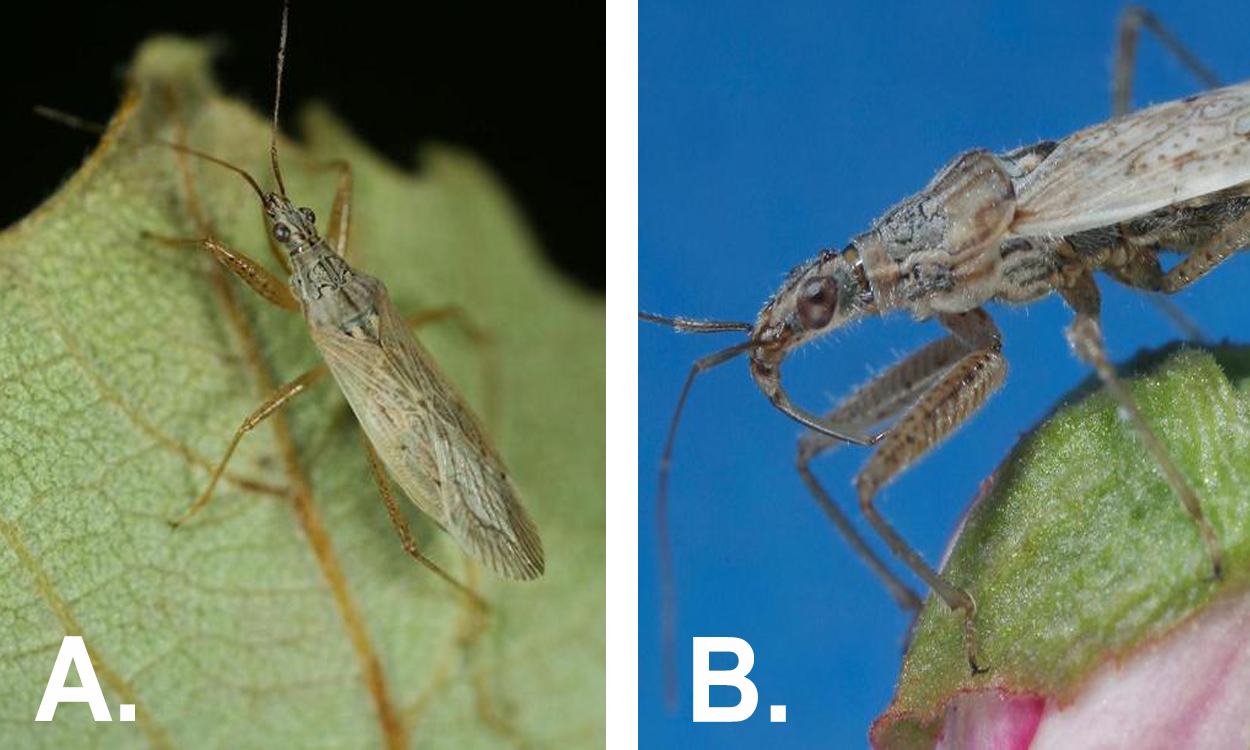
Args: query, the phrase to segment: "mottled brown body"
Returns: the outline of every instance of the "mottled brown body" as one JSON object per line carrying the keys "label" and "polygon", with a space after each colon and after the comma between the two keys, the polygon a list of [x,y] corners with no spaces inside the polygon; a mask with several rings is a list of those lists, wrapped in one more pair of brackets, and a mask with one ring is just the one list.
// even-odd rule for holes
{"label": "mottled brown body", "polygon": [[[661,466],[661,506],[666,496],[667,468],[677,421],[694,376],[743,352],[756,384],[777,408],[812,430],[801,439],[797,468],[816,499],[903,606],[917,608],[920,600],[868,547],[810,471],[810,460],[822,452],[847,443],[875,448],[855,482],[861,512],[894,552],[952,608],[964,610],[969,662],[979,671],[972,622],[974,600],[939,576],[879,514],[872,501],[878,490],[957,429],[1005,381],[1006,367],[999,331],[983,308],[987,302],[1028,303],[1057,291],[1076,315],[1066,334],[1076,355],[1093,366],[1202,534],[1214,576],[1222,575],[1220,544],[1191,486],[1147,424],[1107,358],[1099,322],[1100,295],[1093,276],[1100,271],[1118,282],[1153,292],[1175,293],[1250,243],[1250,81],[1120,116],[1057,141],[1046,141],[1001,154],[972,149],[955,157],[919,192],[896,205],[840,251],[827,250],[793,270],[751,324],[641,315],[684,332],[747,331],[748,340],[695,362],[681,394]],[[904,359],[852,393],[823,417],[792,404],[781,383],[781,362],[799,347],[856,319],[902,310],[919,320],[937,319],[948,335]],[[1141,24],[1158,32],[1158,22],[1138,8],[1124,16],[1117,85],[1127,87],[1134,33]],[[1165,271],[1159,259],[1163,251],[1181,254],[1180,262]]]}
{"label": "mottled brown body", "polygon": [[539,538],[501,461],[473,414],[421,345],[412,336],[380,280],[354,270],[321,240],[293,254],[292,292],[299,301],[313,339],[369,439],[392,477],[421,510],[450,532],[470,554],[501,575],[516,579],[533,579],[543,572],[543,553]]}
{"label": "mottled brown body", "polygon": [[170,242],[199,244],[267,301],[279,307],[302,312],[326,366],[314,368],[274,391],[239,427],[203,493],[173,524],[183,523],[207,504],[242,437],[330,371],[365,431],[366,447],[374,477],[405,551],[478,604],[482,599],[420,552],[382,474],[381,462],[412,501],[459,542],[470,555],[508,579],[531,580],[544,574],[544,555],[538,535],[501,460],[468,406],[409,331],[409,325],[396,310],[382,282],[355,270],[346,259],[350,236],[352,181],[350,167],[340,161],[338,186],[324,238],[318,235],[313,210],[295,205],[286,195],[278,160],[277,129],[288,10],[284,4],[270,152],[277,192],[265,193],[251,175],[230,163],[174,142],[173,149],[213,162],[241,175],[256,194],[270,235],[270,249],[289,276],[288,285],[254,260],[211,237],[166,239]]}

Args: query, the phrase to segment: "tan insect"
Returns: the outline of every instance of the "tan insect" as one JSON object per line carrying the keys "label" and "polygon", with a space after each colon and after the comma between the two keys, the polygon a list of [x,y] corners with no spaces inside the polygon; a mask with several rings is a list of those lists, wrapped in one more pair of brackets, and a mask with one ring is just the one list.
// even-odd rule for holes
{"label": "tan insect", "polygon": [[[174,148],[227,167],[244,177],[260,199],[269,232],[284,252],[290,272],[289,287],[256,262],[211,237],[166,241],[200,244],[262,297],[284,309],[301,311],[326,365],[317,367],[278,389],[244,421],[236,432],[205,491],[174,524],[185,521],[208,502],[242,436],[329,371],[342,390],[365,433],[371,468],[406,551],[457,587],[464,588],[418,551],[378,467],[379,460],[413,502],[447,531],[472,556],[503,577],[524,580],[538,578],[545,569],[541,541],[502,462],[475,416],[423,347],[414,338],[381,281],[353,268],[344,257],[348,247],[351,176],[344,164],[325,237],[318,235],[313,212],[292,202],[286,195],[278,162],[276,136],[288,17],[284,6],[270,152],[277,192],[266,193],[246,171],[211,156],[171,142]],[[426,317],[440,317],[451,311],[442,310]]]}
{"label": "tan insect", "polygon": [[[1120,116],[1057,141],[1046,141],[1005,153],[974,150],[955,156],[923,190],[899,203],[840,251],[827,251],[794,269],[752,323],[709,321],[642,314],[641,318],[686,332],[746,331],[748,340],[698,360],[691,369],[679,398],[661,461],[660,504],[662,512],[677,420],[696,375],[745,353],[756,385],[778,409],[810,429],[799,445],[798,470],[818,501],[904,607],[918,610],[921,600],[864,543],[808,468],[812,458],[847,442],[875,449],[854,482],[861,512],[888,545],[949,607],[965,614],[967,656],[974,672],[982,669],[974,644],[974,600],[933,570],[878,512],[873,500],[880,488],[936,446],[979,409],[1004,380],[1006,369],[999,330],[982,306],[989,302],[1028,303],[1058,291],[1076,315],[1067,332],[1073,351],[1095,369],[1204,537],[1213,576],[1222,575],[1222,549],[1193,489],[1142,416],[1107,357],[1099,322],[1100,297],[1093,273],[1151,292],[1172,293],[1184,288],[1250,242],[1250,85],[1250,81]],[[937,318],[948,334],[898,362],[820,417],[793,403],[781,384],[781,361],[804,344],[860,318],[907,310],[918,320]],[[1124,21],[1128,43],[1120,48],[1121,92],[1125,91],[1134,33],[1141,23],[1159,32],[1157,20],[1135,9]],[[1164,251],[1183,254],[1179,263],[1164,271],[1159,256]],[[670,565],[661,530],[662,575],[668,577]]]}

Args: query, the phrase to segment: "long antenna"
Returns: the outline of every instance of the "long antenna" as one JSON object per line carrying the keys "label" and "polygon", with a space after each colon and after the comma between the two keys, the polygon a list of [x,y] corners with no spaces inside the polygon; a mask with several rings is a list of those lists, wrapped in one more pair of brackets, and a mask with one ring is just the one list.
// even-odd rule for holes
{"label": "long antenna", "polygon": [[[661,656],[664,674],[664,692],[666,708],[674,712],[678,706],[678,687],[676,637],[677,610],[672,549],[668,524],[668,489],[671,464],[677,429],[686,401],[697,376],[754,348],[756,342],[748,340],[706,356],[695,362],[688,373],[671,419],[660,462],[656,503],[656,523],[661,591]],[[649,316],[646,320],[660,323],[660,316]],[[705,332],[718,332],[720,328],[712,327]],[[711,326],[720,326],[719,322],[712,322]]]}
{"label": "long antenna", "polygon": [[[106,126],[51,107],[36,105],[33,109],[35,114],[76,130],[102,135],[108,131]],[[179,152],[185,153],[219,165],[237,173],[244,178],[263,203],[265,199],[264,193],[254,178],[245,170],[217,157],[163,138],[153,138],[152,142],[165,146]]]}
{"label": "long antenna", "polygon": [[279,47],[277,58],[277,70],[271,139],[271,156],[272,166],[280,194],[285,197],[285,189],[279,166],[277,147],[278,124],[284,59],[287,36],[289,0],[284,0]]}
{"label": "long antenna", "polygon": [[[676,632],[677,608],[671,543],[668,524],[668,485],[677,428],[686,402],[696,377],[702,373],[753,349],[757,343],[751,339],[703,357],[693,364],[684,383],[670,422],[660,462],[655,511],[661,599],[661,658],[664,677],[664,696],[666,707],[674,712],[678,705],[678,679],[676,661]],[[717,333],[733,331],[751,332],[754,326],[745,322],[701,320],[681,317],[672,317],[640,312],[640,320],[663,325],[683,333]]]}

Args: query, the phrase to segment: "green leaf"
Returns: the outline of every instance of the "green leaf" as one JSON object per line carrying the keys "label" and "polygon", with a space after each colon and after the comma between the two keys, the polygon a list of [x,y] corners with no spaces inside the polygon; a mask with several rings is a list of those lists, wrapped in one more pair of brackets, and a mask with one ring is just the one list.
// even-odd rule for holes
{"label": "green leaf", "polygon": [[[413,172],[385,163],[326,112],[314,109],[302,119],[307,144],[280,142],[287,192],[328,218],[337,173],[316,165],[341,157],[355,170],[353,261],[386,282],[401,311],[457,304],[492,340],[477,347],[456,324],[433,323],[418,334],[479,413],[516,480],[546,545],[548,573],[538,583],[512,583],[473,567],[451,539],[409,507],[417,538],[427,554],[478,588],[493,607],[482,628],[462,599],[404,554],[387,519],[349,412],[333,383],[325,381],[244,439],[212,504],[181,529],[167,525],[200,493],[235,429],[274,386],[319,363],[301,318],[268,305],[200,250],[167,246],[143,235],[196,236],[187,187],[191,184],[216,237],[272,267],[255,195],[236,174],[153,143],[155,137],[174,139],[243,167],[270,185],[266,118],[216,93],[202,45],[160,38],[142,47],[131,73],[131,95],[82,169],[39,209],[0,236],[0,604],[0,715],[4,747],[144,747],[245,748],[594,746],[604,739],[604,334],[602,302],[577,290],[546,266],[515,207],[486,168],[455,148],[425,147]],[[50,724],[33,721],[64,635],[83,635],[115,722],[94,723],[85,704],[62,704]],[[119,703],[136,703],[136,723],[117,724]],[[296,492],[302,472],[311,491],[302,501],[263,488]],[[290,448],[297,471],[283,463]]]}
{"label": "green leaf", "polygon": [[1209,350],[1179,349],[1154,359],[1130,385],[1137,403],[1197,492],[1223,547],[1224,579],[1212,581],[1210,556],[1197,528],[1127,424],[1117,418],[1113,400],[1101,390],[1059,411],[1022,442],[994,476],[992,485],[972,510],[944,569],[948,580],[970,592],[979,606],[974,622],[987,674],[972,676],[965,657],[962,614],[953,613],[931,595],[919,618],[893,703],[873,727],[876,747],[931,747],[940,729],[945,703],[962,691],[998,689],[1069,699],[1097,667],[1167,633],[1219,597],[1245,591],[1250,579],[1250,349],[1221,347]]}

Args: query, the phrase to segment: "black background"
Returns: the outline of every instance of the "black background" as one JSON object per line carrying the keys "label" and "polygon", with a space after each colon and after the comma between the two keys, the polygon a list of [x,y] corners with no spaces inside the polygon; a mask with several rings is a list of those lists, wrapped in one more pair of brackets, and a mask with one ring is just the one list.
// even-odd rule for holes
{"label": "black background", "polygon": [[[401,165],[411,165],[417,144],[434,139],[466,147],[484,159],[505,180],[555,264],[590,289],[603,290],[605,193],[604,156],[604,13],[595,4],[431,4],[314,3],[297,1],[292,6],[283,97],[284,129],[291,132],[297,107],[314,98],[325,102],[370,144]],[[122,93],[124,69],[140,42],[157,31],[212,38],[221,45],[215,66],[224,90],[266,111],[271,107],[281,5],[278,1],[245,3],[143,2],[70,5],[49,2],[23,5],[20,18],[6,9],[3,60],[5,119],[0,225],[7,226],[46,198],[79,164],[95,139],[34,116],[30,107],[43,103],[102,123],[111,115]]]}

